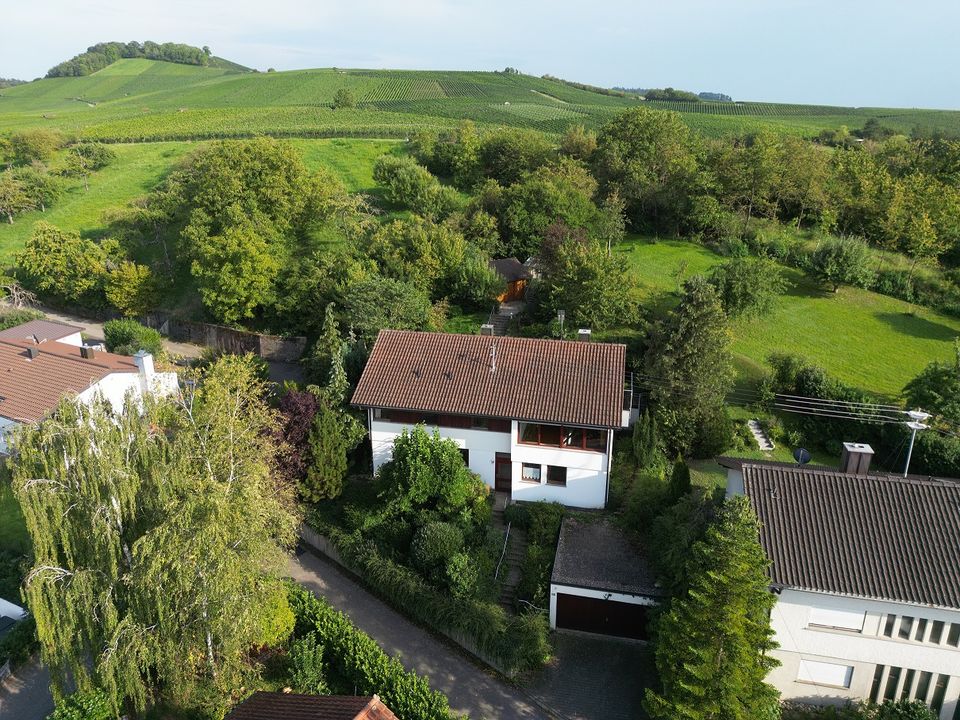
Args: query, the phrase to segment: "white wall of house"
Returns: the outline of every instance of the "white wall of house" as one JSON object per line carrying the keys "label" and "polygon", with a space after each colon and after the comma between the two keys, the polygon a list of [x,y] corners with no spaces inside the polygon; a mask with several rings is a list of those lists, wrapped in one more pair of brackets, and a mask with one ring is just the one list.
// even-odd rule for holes
{"label": "white wall of house", "polygon": [[[458,428],[428,426],[431,431],[436,430],[441,437],[450,439],[469,452],[469,467],[491,487],[495,487],[495,460],[497,452],[511,454],[512,472],[511,496],[513,500],[557,502],[571,507],[602,508],[606,504],[609,462],[612,451],[612,431],[608,431],[607,452],[599,452],[518,444],[518,422],[512,420],[510,433]],[[391,459],[394,440],[405,430],[412,430],[413,425],[374,419],[373,411],[367,411],[374,472]],[[547,481],[547,468],[552,465],[567,468],[566,486],[551,485]],[[523,480],[523,463],[540,465],[541,471],[541,482]]]}
{"label": "white wall of house", "polygon": [[[960,623],[960,611],[813,592],[784,589],[779,596],[770,618],[780,648],[772,653],[783,664],[769,673],[768,680],[781,691],[783,698],[821,704],[830,704],[870,697],[877,667],[884,666],[880,689],[881,700],[892,668],[901,668],[895,697],[916,697],[921,673],[934,673],[923,701],[931,701],[938,675],[950,676],[941,715],[942,720],[952,720],[960,693],[960,648],[947,644],[951,623]],[[934,621],[944,622],[944,628],[939,644],[930,641]],[[908,639],[899,638],[901,624],[906,628],[904,617],[913,619]],[[883,635],[888,615],[896,616],[891,638]],[[927,620],[919,641],[915,639],[921,620]]]}
{"label": "white wall of house", "polygon": [[79,400],[89,403],[98,396],[108,401],[116,412],[122,411],[127,392],[133,392],[134,396],[139,399],[146,393],[162,396],[173,394],[178,388],[177,374],[173,372],[155,372],[151,356],[134,358],[140,368],[138,372],[118,372],[109,374],[77,396]]}
{"label": "white wall of house", "polygon": [[567,585],[550,583],[550,601],[549,614],[550,628],[556,630],[557,608],[557,595],[561,594],[605,600],[638,605],[653,606],[658,603],[651,598],[646,596],[597,590]]}
{"label": "white wall of house", "polygon": [[80,330],[77,332],[66,336],[57,340],[56,342],[64,343],[65,344],[74,346],[79,347],[83,346],[83,342]]}
{"label": "white wall of house", "polygon": [[0,417],[0,455],[5,455],[9,453],[9,444],[16,429],[21,423],[12,419],[4,417]]}

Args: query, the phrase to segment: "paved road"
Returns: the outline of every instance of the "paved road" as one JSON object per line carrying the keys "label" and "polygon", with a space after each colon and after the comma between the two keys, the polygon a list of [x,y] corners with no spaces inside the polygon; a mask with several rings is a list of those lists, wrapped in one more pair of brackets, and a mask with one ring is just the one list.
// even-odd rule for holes
{"label": "paved road", "polygon": [[54,710],[54,703],[49,691],[50,678],[47,669],[40,666],[39,662],[35,661],[19,669],[13,677],[7,679],[0,687],[0,720],[43,720]]}
{"label": "paved road", "polygon": [[400,660],[406,668],[427,677],[432,687],[444,693],[455,711],[468,714],[472,720],[499,720],[526,719],[546,720],[550,717],[539,709],[524,692],[508,685],[449,648],[420,627],[416,626],[369,593],[331,563],[308,553],[304,553],[291,562],[291,575],[297,581],[349,616],[353,623],[372,637],[384,651]]}

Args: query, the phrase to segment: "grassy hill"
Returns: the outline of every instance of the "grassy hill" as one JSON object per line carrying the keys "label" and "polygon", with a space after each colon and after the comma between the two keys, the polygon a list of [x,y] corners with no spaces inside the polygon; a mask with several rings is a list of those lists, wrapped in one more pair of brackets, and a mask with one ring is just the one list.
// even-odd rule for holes
{"label": "grassy hill", "polygon": [[[204,67],[125,58],[89,76],[44,79],[0,91],[0,132],[36,125],[55,127],[86,137],[112,141],[180,140],[219,137],[239,137],[262,133],[284,136],[319,137],[339,136],[404,137],[420,127],[445,127],[469,118],[481,125],[509,125],[559,134],[574,123],[596,128],[619,111],[640,104],[679,111],[690,125],[709,135],[736,133],[765,127],[812,136],[824,128],[859,127],[872,116],[892,128],[906,132],[917,126],[960,133],[960,112],[872,108],[854,108],[758,103],[737,103],[644,101],[633,95],[620,97],[571,86],[559,80],[522,75],[488,72],[321,69],[255,74],[226,62]],[[334,110],[330,107],[335,92],[342,87],[351,89],[359,102],[355,110]]]}

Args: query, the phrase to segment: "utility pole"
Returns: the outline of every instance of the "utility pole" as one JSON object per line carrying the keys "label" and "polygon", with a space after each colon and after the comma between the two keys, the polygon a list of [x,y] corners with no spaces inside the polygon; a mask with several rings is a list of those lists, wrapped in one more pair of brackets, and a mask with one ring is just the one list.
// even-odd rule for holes
{"label": "utility pole", "polygon": [[911,438],[905,465],[903,476],[907,478],[915,439],[918,430],[923,430],[929,427],[924,421],[931,417],[931,414],[918,410],[907,411],[907,415],[912,419],[906,423],[906,426],[912,430]]}

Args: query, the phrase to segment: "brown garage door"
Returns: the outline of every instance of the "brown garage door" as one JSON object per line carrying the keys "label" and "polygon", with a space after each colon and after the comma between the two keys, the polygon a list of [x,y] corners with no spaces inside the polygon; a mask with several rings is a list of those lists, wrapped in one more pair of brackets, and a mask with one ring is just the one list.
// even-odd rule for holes
{"label": "brown garage door", "polygon": [[648,638],[647,628],[648,620],[648,606],[557,593],[557,627],[561,628],[644,640]]}

